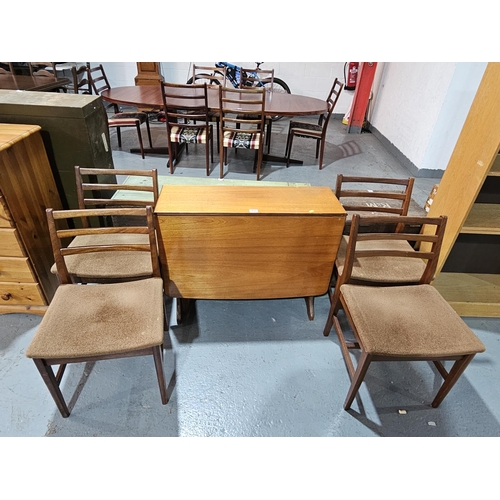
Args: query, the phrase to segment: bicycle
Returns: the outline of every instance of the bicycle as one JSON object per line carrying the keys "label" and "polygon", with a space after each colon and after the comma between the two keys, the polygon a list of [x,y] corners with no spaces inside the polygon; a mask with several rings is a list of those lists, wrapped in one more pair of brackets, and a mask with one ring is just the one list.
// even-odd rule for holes
{"label": "bicycle", "polygon": [[[256,72],[252,72],[248,73],[241,70],[241,67],[227,62],[216,62],[214,66],[221,68],[226,67],[226,79],[236,88],[240,88],[240,83],[243,79],[243,85],[250,87],[264,87],[266,88],[271,86],[271,79],[263,79],[261,80]],[[288,85],[282,79],[274,77],[273,79],[272,86],[273,92],[292,94]],[[205,82],[211,85],[220,85],[220,79],[213,78],[214,73],[223,76],[222,73],[215,72],[212,74],[201,74],[197,76],[196,83],[203,83]],[[260,69],[261,62],[256,62],[256,70]],[[187,84],[193,84],[193,77],[188,79]],[[275,121],[279,120],[281,117],[276,116],[271,119]]]}

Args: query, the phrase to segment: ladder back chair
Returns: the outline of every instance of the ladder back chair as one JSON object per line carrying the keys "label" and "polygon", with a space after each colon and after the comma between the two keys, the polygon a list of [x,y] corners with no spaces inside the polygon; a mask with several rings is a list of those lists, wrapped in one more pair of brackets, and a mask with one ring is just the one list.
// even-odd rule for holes
{"label": "ladder back chair", "polygon": [[323,161],[327,130],[330,119],[335,108],[344,85],[336,78],[330,91],[326,101],[327,111],[319,116],[317,124],[306,122],[290,120],[285,153],[287,160],[286,167],[289,167],[290,158],[294,136],[297,137],[316,140],[316,159],[319,155],[319,169],[323,169]]}
{"label": "ladder back chair", "polygon": [[[149,118],[147,113],[138,111],[126,112],[120,112],[119,108],[117,104],[112,104],[114,110],[114,114],[108,118],[108,127],[116,129],[118,144],[120,148],[122,144],[121,135],[121,127],[128,128],[132,127],[136,128],[138,137],[142,159],[146,158],[144,149],[141,129],[141,125],[145,122],[147,131],[150,148],[153,148],[152,143]],[[100,95],[105,90],[109,90],[111,87],[102,64],[97,66],[88,68],[88,78],[93,91],[96,95]]]}
{"label": "ladder back chair", "polygon": [[[130,170],[87,168],[75,166],[75,174],[78,205],[80,209],[121,208],[155,207],[158,197],[158,181],[157,170]],[[66,260],[66,267],[75,282],[88,283],[107,283],[149,277],[153,273],[149,256],[144,253],[123,251],[111,253],[93,253],[74,256],[69,256]],[[69,246],[82,246],[96,243],[113,245],[118,244],[147,244],[148,236],[143,234],[111,233],[77,235]],[[83,217],[79,219],[84,228],[90,227],[92,222],[98,227],[115,225],[116,221],[111,218],[93,218]],[[129,224],[146,226],[146,219],[130,217],[121,221]],[[117,176],[127,176],[126,183],[119,183]],[[55,264],[50,271],[57,275],[57,269]]]}
{"label": "ladder back chair", "polygon": [[[167,393],[163,369],[163,346],[166,323],[163,295],[163,283],[160,274],[152,207],[140,208],[124,208],[47,211],[49,231],[60,284],[26,352],[26,356],[33,360],[63,417],[69,417],[70,410],[62,394],[60,384],[67,364],[148,355],[153,356],[162,404],[167,404]],[[124,251],[144,254],[149,257],[153,277],[141,280],[92,286],[72,285],[72,278],[66,266],[67,258],[96,253],[116,254]],[[72,219],[72,223],[65,226],[78,226],[76,220],[91,217],[106,217],[138,216],[147,218],[147,225],[138,227],[122,226],[99,228],[59,229],[58,223]],[[147,243],[105,244],[90,243],[79,246],[66,247],[65,241],[74,237],[99,236],[112,236],[118,234],[145,236]],[[60,365],[56,374],[53,370],[53,365]]]}
{"label": "ladder back chair", "polygon": [[[274,69],[248,68],[241,68],[239,75],[240,77],[239,88],[248,88],[255,87],[262,83],[266,83],[266,92],[273,92],[274,88]],[[267,153],[271,152],[270,151],[272,127],[273,117],[265,117],[266,125],[266,139]]]}
{"label": "ladder back chair", "polygon": [[219,87],[219,108],[221,127],[220,150],[220,178],[223,179],[224,167],[227,162],[227,148],[255,149],[254,166],[253,170],[257,172],[257,180],[260,180],[260,176],[263,153],[263,147],[265,127],[265,91],[264,87],[243,89],[228,87]]}
{"label": "ladder back chair", "polygon": [[205,144],[206,176],[210,175],[210,159],[213,164],[213,134],[209,116],[207,90],[207,84],[178,84],[166,82],[160,82],[163,103],[166,122],[167,138],[169,157],[168,163],[171,175],[174,171],[174,162],[178,157],[180,144],[184,144],[187,152],[188,144]]}
{"label": "ladder back chair", "polygon": [[[326,336],[334,325],[351,383],[343,409],[349,409],[371,363],[377,361],[432,361],[444,380],[430,406],[438,407],[475,355],[485,350],[483,344],[439,293],[430,283],[434,276],[441,247],[447,218],[443,216],[438,218],[401,216],[402,226],[423,225],[429,229],[428,234],[385,231],[392,216],[381,216],[369,219],[371,226],[378,226],[374,232],[360,233],[361,215],[353,214],[344,269],[337,279],[335,291],[324,332]],[[366,286],[354,284],[351,279],[354,266],[361,265],[363,261],[381,258],[392,260],[397,267],[402,260],[425,261],[419,282],[413,285],[400,285]],[[383,241],[419,242],[424,250],[387,249]],[[338,317],[342,308],[356,340],[347,340]],[[360,351],[359,361],[355,369],[349,350],[354,349]],[[374,247],[360,249],[358,244],[362,242],[374,242]],[[444,367],[443,361],[455,361],[449,371]],[[378,242],[383,244],[377,249]]]}
{"label": "ladder back chair", "polygon": [[80,65],[79,67],[73,66],[71,68],[72,78],[72,82],[65,87],[65,91],[77,94],[79,93],[84,94],[92,94],[92,90],[88,74],[88,67],[84,65]]}
{"label": "ladder back chair", "polygon": [[[198,84],[207,83],[208,88],[212,87],[221,86],[225,87],[227,83],[227,67],[207,66],[198,65],[194,64],[193,67],[192,78],[190,79],[190,83]],[[211,122],[216,124],[216,138],[217,150],[219,153],[220,143],[220,128],[219,115],[218,111],[209,111],[209,117]]]}

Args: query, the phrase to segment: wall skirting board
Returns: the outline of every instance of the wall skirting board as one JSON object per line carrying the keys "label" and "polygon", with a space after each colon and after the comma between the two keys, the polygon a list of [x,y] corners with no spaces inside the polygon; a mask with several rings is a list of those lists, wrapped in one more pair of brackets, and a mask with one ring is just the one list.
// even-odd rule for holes
{"label": "wall skirting board", "polygon": [[386,150],[390,153],[409,171],[411,175],[417,178],[435,178],[439,179],[444,175],[444,170],[420,169],[413,164],[401,151],[382,134],[374,127],[370,124],[368,124],[368,130],[375,135],[375,136],[382,144]]}

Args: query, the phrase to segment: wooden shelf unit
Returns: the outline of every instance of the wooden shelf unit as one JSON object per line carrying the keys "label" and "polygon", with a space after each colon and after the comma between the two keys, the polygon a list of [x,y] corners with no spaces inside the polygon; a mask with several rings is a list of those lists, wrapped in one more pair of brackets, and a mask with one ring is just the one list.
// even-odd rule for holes
{"label": "wooden shelf unit", "polygon": [[434,285],[458,313],[462,316],[500,317],[500,122],[500,63],[489,63],[487,67],[458,140],[428,214],[430,217],[448,215],[448,223]]}
{"label": "wooden shelf unit", "polygon": [[0,313],[25,313],[44,314],[53,296],[58,285],[57,277],[50,272],[50,268],[53,263],[53,255],[45,212],[46,208],[62,209],[61,202],[40,133],[41,127],[37,125],[6,124],[0,123]]}

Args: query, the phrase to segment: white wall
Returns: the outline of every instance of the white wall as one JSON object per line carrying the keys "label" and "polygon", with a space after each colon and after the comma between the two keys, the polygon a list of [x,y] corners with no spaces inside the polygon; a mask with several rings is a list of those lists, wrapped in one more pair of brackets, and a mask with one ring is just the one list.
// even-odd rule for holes
{"label": "white wall", "polygon": [[379,64],[373,88],[373,97],[369,119],[371,125],[411,162],[418,170],[445,170],[454,147],[485,69],[487,63],[387,63]]}

